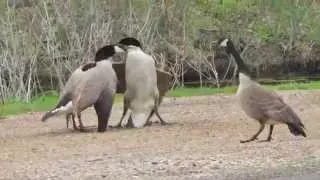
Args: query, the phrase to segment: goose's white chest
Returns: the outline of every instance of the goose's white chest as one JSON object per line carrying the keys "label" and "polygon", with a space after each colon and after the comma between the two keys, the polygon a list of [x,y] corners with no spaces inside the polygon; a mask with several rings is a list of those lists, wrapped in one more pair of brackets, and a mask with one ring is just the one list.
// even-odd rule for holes
{"label": "goose's white chest", "polygon": [[252,80],[246,75],[242,73],[239,73],[239,83],[240,81],[236,94],[237,96],[241,96],[241,94],[243,94],[245,90],[251,86],[254,82],[252,82]]}

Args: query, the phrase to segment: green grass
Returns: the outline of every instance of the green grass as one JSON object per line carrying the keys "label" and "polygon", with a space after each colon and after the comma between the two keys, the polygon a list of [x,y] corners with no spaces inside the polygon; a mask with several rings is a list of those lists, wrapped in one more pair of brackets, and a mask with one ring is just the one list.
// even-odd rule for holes
{"label": "green grass", "polygon": [[201,88],[175,88],[174,90],[170,91],[166,94],[166,96],[173,97],[182,97],[193,96],[210,95],[222,93],[227,94],[231,94],[235,92],[236,92],[237,88],[236,86],[227,86],[229,87],[217,88],[211,88],[207,87]]}
{"label": "green grass", "polygon": [[[52,108],[56,105],[59,97],[56,93],[51,93],[51,95],[47,95],[34,98],[30,103],[26,103],[15,99],[11,99],[7,101],[3,104],[0,104],[0,118],[5,117],[9,115],[13,115],[23,113],[41,111],[46,111]],[[230,86],[217,89],[219,88],[177,88],[167,93],[166,96],[171,97],[177,97],[196,96],[207,95],[222,94],[220,93],[227,94],[232,94],[236,92],[238,86]],[[320,89],[320,81],[312,81],[308,83],[288,83],[273,85],[265,85],[266,88],[271,90],[309,90]],[[117,93],[115,101],[117,103],[122,103],[122,95]]]}
{"label": "green grass", "polygon": [[[13,115],[23,113],[41,111],[46,111],[53,108],[56,104],[60,96],[54,94],[37,97],[36,97],[29,103],[24,102],[16,99],[11,99],[7,101],[4,104],[0,104],[0,119],[9,115]],[[121,101],[122,101],[122,95],[118,94],[117,95],[115,101],[117,103]]]}
{"label": "green grass", "polygon": [[[226,94],[231,94],[236,93],[237,87],[238,86],[229,86],[218,89],[219,88],[207,88],[209,87],[201,88],[177,88],[167,93],[167,96],[176,97],[194,96],[209,95],[217,94],[221,93]],[[311,90],[320,89],[320,81],[311,81],[307,83],[294,83],[296,82],[289,83],[285,83],[273,85],[264,85],[265,88],[271,90],[280,90],[278,91],[285,90]]]}
{"label": "green grass", "polygon": [[53,106],[57,101],[57,96],[52,95],[48,95],[48,96],[39,97],[34,99],[31,103],[27,103],[19,100],[13,99],[7,100],[4,104],[0,104],[0,117],[4,117],[8,115],[12,115],[14,114],[30,112],[35,111],[44,111],[49,109],[53,107]]}
{"label": "green grass", "polygon": [[286,83],[275,85],[266,85],[266,88],[270,89],[279,90],[311,90],[320,89],[320,81],[311,81],[308,83],[293,83],[295,82],[290,83]]}

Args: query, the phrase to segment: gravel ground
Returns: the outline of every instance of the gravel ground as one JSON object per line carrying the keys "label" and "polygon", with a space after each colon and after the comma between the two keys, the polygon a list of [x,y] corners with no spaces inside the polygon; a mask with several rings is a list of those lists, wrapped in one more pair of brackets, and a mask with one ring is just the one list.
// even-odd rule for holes
{"label": "gravel ground", "polygon": [[[298,179],[320,179],[320,91],[292,91],[280,93],[287,103],[291,105],[300,116],[307,129],[308,138],[292,136],[286,125],[276,125],[272,142],[261,142],[257,141],[241,145],[238,140],[250,137],[258,130],[259,124],[245,116],[238,106],[234,95],[222,95],[181,98],[169,98],[165,99],[160,109],[163,118],[171,124],[167,126],[161,126],[155,123],[151,126],[141,129],[109,129],[104,133],[91,132],[87,133],[80,133],[66,128],[64,116],[53,118],[44,123],[39,120],[44,112],[15,116],[0,120],[0,179],[158,179],[273,179],[277,180]],[[83,120],[86,126],[97,125],[97,120],[91,107],[83,113]],[[114,108],[109,124],[116,124],[120,117],[123,104],[116,104]],[[260,136],[260,140],[267,139],[267,128]],[[158,121],[154,117],[152,121]]]}

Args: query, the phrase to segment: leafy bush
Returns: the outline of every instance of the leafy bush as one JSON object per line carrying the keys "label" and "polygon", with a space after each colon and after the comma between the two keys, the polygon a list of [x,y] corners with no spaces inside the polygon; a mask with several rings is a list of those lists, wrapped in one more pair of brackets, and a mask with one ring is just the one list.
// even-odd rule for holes
{"label": "leafy bush", "polygon": [[[215,54],[214,43],[220,37],[232,37],[239,49],[245,50],[241,53],[246,61],[257,67],[271,67],[270,59],[277,61],[281,64],[288,51],[302,52],[304,58],[295,58],[303,61],[308,60],[315,43],[320,43],[320,29],[319,25],[320,15],[319,9],[320,5],[318,1],[266,0],[198,0],[194,1],[176,0],[122,0],[116,1],[94,0],[50,0],[36,1],[32,0],[32,7],[16,8],[8,8],[6,1],[0,1],[0,90],[1,99],[12,97],[22,98],[28,101],[35,95],[50,89],[58,90],[62,88],[69,75],[76,67],[85,62],[92,60],[94,53],[99,47],[116,41],[125,36],[135,36],[144,43],[145,50],[155,56],[161,68],[165,68],[174,74],[176,82],[183,86],[184,80],[184,73],[189,69],[194,69],[199,75],[199,80],[207,79],[219,85],[219,77],[223,79],[228,76],[218,75],[215,64],[218,60],[208,61]],[[266,55],[257,62],[256,57],[262,54]],[[271,53],[266,49],[261,50],[262,47],[270,47]],[[282,55],[277,52],[282,50]],[[274,56],[270,56],[274,52]]]}

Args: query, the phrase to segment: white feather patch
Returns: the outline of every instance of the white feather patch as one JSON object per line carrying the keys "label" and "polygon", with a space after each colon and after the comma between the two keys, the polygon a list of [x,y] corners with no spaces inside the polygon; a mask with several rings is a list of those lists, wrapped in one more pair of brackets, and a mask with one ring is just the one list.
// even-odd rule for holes
{"label": "white feather patch", "polygon": [[62,106],[52,111],[52,113],[71,113],[73,108],[72,103],[72,101],[70,101],[64,106]]}
{"label": "white feather patch", "polygon": [[116,53],[120,53],[125,51],[124,50],[118,46],[114,46],[114,49]]}
{"label": "white feather patch", "polygon": [[242,91],[248,87],[253,83],[254,83],[248,76],[242,73],[239,73],[239,82],[240,80],[239,86],[237,91],[237,95],[239,95],[241,92]]}
{"label": "white feather patch", "polygon": [[228,39],[224,39],[220,44],[221,47],[227,47],[227,42],[230,40]]}

